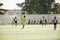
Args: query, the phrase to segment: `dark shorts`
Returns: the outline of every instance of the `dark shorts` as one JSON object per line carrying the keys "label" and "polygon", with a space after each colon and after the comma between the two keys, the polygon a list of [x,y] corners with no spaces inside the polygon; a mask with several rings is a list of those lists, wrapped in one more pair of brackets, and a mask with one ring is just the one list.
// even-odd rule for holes
{"label": "dark shorts", "polygon": [[17,21],[14,22],[17,23]]}
{"label": "dark shorts", "polygon": [[54,23],[55,26],[57,23]]}

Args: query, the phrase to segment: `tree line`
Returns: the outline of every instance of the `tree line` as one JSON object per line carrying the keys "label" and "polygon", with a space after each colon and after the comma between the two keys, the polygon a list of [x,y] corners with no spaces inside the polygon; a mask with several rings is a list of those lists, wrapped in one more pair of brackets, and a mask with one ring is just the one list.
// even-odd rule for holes
{"label": "tree line", "polygon": [[[25,2],[15,4],[19,6],[17,7],[19,7],[23,8],[20,10],[25,11],[26,11],[30,14],[52,14],[50,13],[55,14],[60,14],[60,4],[59,3],[55,3],[55,0],[25,0]],[[2,14],[1,10],[2,11],[7,11],[5,9],[1,9],[1,6],[5,5],[2,3],[0,3],[0,14]]]}
{"label": "tree line", "polygon": [[54,13],[54,14],[58,13],[59,10],[60,12],[60,8],[59,3],[55,3],[55,0],[25,0],[25,2],[21,3],[17,3],[18,6],[23,8],[21,9],[24,11],[26,11],[30,14],[49,14]]}

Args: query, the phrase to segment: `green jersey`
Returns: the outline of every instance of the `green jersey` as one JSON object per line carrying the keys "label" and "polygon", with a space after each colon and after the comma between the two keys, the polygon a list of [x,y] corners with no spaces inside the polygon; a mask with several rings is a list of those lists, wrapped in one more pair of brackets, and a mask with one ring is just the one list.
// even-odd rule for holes
{"label": "green jersey", "polygon": [[22,24],[25,25],[26,23],[26,19],[24,17],[22,20]]}
{"label": "green jersey", "polygon": [[42,23],[46,23],[45,18],[42,18]]}

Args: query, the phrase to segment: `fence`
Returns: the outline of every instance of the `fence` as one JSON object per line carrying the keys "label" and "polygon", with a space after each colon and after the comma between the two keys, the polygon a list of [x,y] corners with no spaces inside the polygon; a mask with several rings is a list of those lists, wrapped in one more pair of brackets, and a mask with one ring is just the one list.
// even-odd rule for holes
{"label": "fence", "polygon": [[[42,17],[45,17],[47,21],[47,23],[52,23],[52,19],[56,16],[58,20],[58,23],[60,23],[60,14],[28,14],[30,15],[26,15],[27,23],[30,21],[30,23],[34,23],[35,20],[36,24],[39,24]],[[23,14],[23,16],[24,16],[24,15]]]}
{"label": "fence", "polygon": [[12,24],[13,19],[16,15],[18,19],[18,24],[21,24],[21,20],[20,22],[21,18],[21,12],[19,11],[8,11],[4,14],[6,15],[0,15],[0,24]]}
{"label": "fence", "polygon": [[[26,18],[27,22],[28,23],[30,19],[30,23],[36,24],[39,24],[42,17],[44,16],[46,18],[47,22],[48,23],[52,23],[52,20],[54,16],[56,16],[60,24],[60,14],[26,14]],[[23,14],[19,11],[9,11],[4,14],[6,15],[0,15],[0,24],[11,24],[13,20],[13,17],[16,16],[17,16],[18,20],[18,24],[21,24],[21,19],[23,18],[24,14]],[[35,23],[34,22],[35,20]]]}

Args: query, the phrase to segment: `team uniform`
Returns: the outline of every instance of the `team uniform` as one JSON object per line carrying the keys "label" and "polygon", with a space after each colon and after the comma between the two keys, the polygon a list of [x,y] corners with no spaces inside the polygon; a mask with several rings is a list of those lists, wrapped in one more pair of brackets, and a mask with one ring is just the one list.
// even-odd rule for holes
{"label": "team uniform", "polygon": [[23,30],[26,23],[26,19],[24,17],[22,20],[22,24],[23,26],[22,28]]}
{"label": "team uniform", "polygon": [[55,17],[52,21],[54,25],[54,30],[56,30],[56,29],[57,25],[56,27],[58,21]]}
{"label": "team uniform", "polygon": [[40,22],[41,22],[42,26],[45,25],[46,25],[47,22],[45,18],[42,18]]}
{"label": "team uniform", "polygon": [[14,19],[13,17],[14,23],[16,26],[17,24],[17,20],[19,20],[15,17]]}

